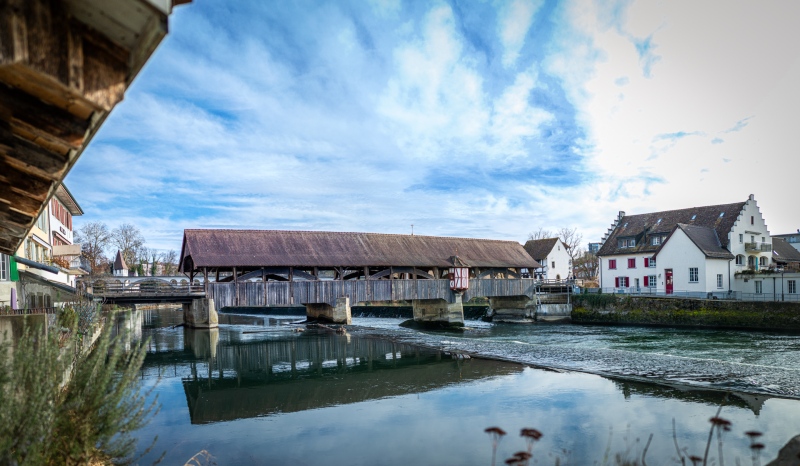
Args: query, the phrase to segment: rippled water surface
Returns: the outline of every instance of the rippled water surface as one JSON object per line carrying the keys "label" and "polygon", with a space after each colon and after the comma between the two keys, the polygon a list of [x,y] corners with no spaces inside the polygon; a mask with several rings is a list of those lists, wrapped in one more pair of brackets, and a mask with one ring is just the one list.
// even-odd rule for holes
{"label": "rippled water surface", "polygon": [[[448,464],[489,465],[492,447],[484,428],[497,425],[509,432],[498,447],[498,464],[526,445],[517,433],[526,426],[540,429],[545,436],[533,447],[537,464],[602,464],[606,452],[639,458],[651,433],[647,465],[678,464],[674,440],[689,453],[703,455],[710,419],[722,405],[722,416],[734,423],[724,440],[725,463],[752,464],[743,432],[754,429],[764,432],[764,458],[772,458],[793,435],[800,434],[800,401],[777,396],[798,394],[798,336],[764,333],[559,325],[519,326],[471,322],[466,332],[422,332],[400,327],[401,319],[357,318],[346,336],[324,331],[296,331],[289,317],[224,315],[220,330],[200,331],[173,326],[181,322],[180,313],[163,311],[139,315],[130,325],[143,327],[142,335],[151,339],[142,372],[143,385],[154,389],[162,408],[150,424],[138,433],[142,450],[157,435],[156,447],[140,461],[146,465],[165,452],[165,464],[182,464],[203,449],[214,455],[217,464],[284,464],[367,465]],[[491,356],[512,362],[463,357],[464,352]]]}

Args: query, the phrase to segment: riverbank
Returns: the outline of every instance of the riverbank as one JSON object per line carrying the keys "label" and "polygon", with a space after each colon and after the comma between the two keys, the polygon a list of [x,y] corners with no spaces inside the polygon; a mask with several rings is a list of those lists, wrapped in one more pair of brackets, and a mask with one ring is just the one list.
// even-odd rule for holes
{"label": "riverbank", "polygon": [[752,302],[653,297],[642,297],[627,295],[599,294],[580,294],[573,297],[572,323],[583,324],[646,325],[655,326],[678,326],[708,328],[724,328],[750,330],[775,330],[800,332],[800,303],[788,302]]}

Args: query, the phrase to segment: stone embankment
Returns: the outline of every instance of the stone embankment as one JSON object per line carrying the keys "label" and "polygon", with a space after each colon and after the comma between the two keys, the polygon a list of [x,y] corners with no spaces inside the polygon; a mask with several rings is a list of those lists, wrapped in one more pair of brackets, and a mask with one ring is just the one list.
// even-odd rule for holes
{"label": "stone embankment", "polygon": [[644,297],[625,295],[601,294],[583,294],[573,296],[572,322],[586,324],[650,325],[758,329],[800,331],[800,303],[790,302],[750,302],[680,298]]}

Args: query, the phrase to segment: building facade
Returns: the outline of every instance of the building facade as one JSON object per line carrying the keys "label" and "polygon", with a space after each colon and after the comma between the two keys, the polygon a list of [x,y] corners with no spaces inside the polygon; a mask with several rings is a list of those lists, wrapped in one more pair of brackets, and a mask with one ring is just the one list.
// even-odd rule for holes
{"label": "building facade", "polygon": [[74,243],[72,218],[83,214],[82,210],[63,183],[56,190],[50,201],[39,215],[35,224],[13,257],[0,253],[0,306],[8,306],[20,308],[34,308],[51,307],[58,303],[75,299],[76,295],[76,277],[89,273],[88,267],[80,256],[80,245]]}
{"label": "building facade", "polygon": [[567,245],[558,238],[549,238],[545,239],[530,240],[525,243],[524,247],[527,253],[543,267],[533,270],[533,278],[549,280],[565,280],[572,277],[572,262]]}
{"label": "building facade", "polygon": [[[734,294],[759,294],[766,290],[761,278],[779,270],[774,256],[770,232],[753,195],[744,202],[634,215],[627,215],[622,211],[609,230],[598,253],[601,289],[619,292],[640,292],[671,294],[677,293],[701,296],[728,297]],[[790,289],[788,282],[783,288]]]}

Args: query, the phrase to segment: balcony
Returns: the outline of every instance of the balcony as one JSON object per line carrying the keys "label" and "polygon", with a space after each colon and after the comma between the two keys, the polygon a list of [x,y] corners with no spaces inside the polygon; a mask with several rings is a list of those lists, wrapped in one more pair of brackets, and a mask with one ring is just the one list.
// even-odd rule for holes
{"label": "balcony", "polygon": [[81,256],[77,256],[72,258],[69,262],[69,266],[70,272],[78,275],[83,274],[90,274],[92,270],[89,261],[85,257]]}
{"label": "balcony", "polygon": [[752,252],[772,252],[772,244],[764,242],[746,242],[745,245],[745,251]]}

